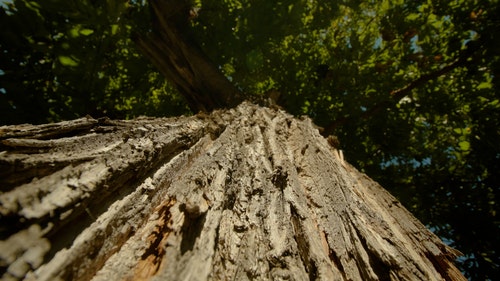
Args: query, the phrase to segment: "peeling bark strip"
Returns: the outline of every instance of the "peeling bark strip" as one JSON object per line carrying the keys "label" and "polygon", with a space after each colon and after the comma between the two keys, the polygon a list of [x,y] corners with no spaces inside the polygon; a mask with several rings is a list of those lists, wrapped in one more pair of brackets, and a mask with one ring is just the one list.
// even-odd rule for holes
{"label": "peeling bark strip", "polygon": [[3,280],[315,280],[465,280],[452,263],[458,252],[446,246],[401,206],[397,200],[369,178],[338,158],[338,154],[318,132],[309,119],[298,120],[283,112],[244,103],[235,109],[214,112],[210,115],[164,119],[140,119],[128,121],[95,120],[88,118],[42,126],[27,125],[0,127],[0,165],[2,170],[0,201],[0,272]]}

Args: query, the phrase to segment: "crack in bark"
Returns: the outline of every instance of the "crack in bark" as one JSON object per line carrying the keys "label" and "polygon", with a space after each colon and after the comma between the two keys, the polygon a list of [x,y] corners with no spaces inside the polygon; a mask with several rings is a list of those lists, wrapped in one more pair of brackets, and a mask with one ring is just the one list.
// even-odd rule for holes
{"label": "crack in bark", "polygon": [[281,191],[282,191],[287,187],[288,181],[288,174],[286,170],[284,170],[282,166],[277,166],[274,171],[271,177],[271,180],[274,185]]}
{"label": "crack in bark", "polygon": [[171,200],[159,206],[157,223],[153,231],[147,238],[149,245],[143,253],[134,270],[133,280],[146,280],[155,275],[162,265],[163,257],[165,254],[165,247],[164,243],[173,230],[170,228],[172,215],[171,216],[170,208],[175,204],[175,200]]}
{"label": "crack in bark", "polygon": [[317,268],[313,259],[311,259],[309,249],[309,245],[305,236],[305,234],[301,226],[300,218],[294,206],[290,203],[291,216],[291,220],[293,227],[294,233],[294,237],[298,247],[299,255],[307,271],[309,276],[309,280],[316,280],[317,274],[318,276]]}
{"label": "crack in bark", "polygon": [[338,269],[341,272],[343,280],[348,280],[344,268],[340,259],[335,250],[329,245],[328,240],[328,233],[324,232],[323,231],[328,247],[328,256],[330,259]]}
{"label": "crack in bark", "polygon": [[[180,248],[181,254],[182,255],[188,251],[192,251],[197,239],[200,235],[203,229],[206,219],[206,213],[205,213],[197,217],[193,218],[192,219],[189,215],[185,215],[184,223],[181,230],[182,234],[182,240]],[[186,213],[184,209],[181,204],[181,211]]]}

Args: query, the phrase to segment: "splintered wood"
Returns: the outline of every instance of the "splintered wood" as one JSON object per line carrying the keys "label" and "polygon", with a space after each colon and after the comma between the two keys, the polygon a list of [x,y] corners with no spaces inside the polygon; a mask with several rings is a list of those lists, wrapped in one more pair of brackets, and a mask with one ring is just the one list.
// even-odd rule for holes
{"label": "splintered wood", "polygon": [[280,110],[244,103],[234,109],[216,111],[209,115],[173,118],[145,118],[127,121],[95,120],[89,117],[57,124],[0,127],[0,223],[0,264],[3,280],[292,280],[466,280],[452,263],[458,252],[448,247],[418,221],[392,196],[379,185],[344,161],[342,153],[323,138],[309,118],[297,119]]}

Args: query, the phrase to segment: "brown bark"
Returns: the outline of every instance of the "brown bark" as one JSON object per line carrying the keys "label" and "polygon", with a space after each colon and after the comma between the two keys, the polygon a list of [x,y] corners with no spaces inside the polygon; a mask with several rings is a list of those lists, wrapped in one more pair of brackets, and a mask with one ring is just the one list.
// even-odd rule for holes
{"label": "brown bark", "polygon": [[216,108],[233,107],[243,101],[242,93],[233,85],[227,79],[209,59],[189,35],[188,22],[191,8],[190,1],[180,0],[150,0],[151,14],[153,24],[151,33],[145,36],[137,36],[136,41],[140,49],[146,54],[159,70],[177,89],[184,97],[193,112],[203,111],[208,112]]}
{"label": "brown bark", "polygon": [[3,280],[142,280],[381,280],[465,280],[452,263],[458,252],[446,246],[420,223],[393,197],[376,183],[344,161],[341,153],[329,145],[308,118],[298,120],[283,112],[245,103],[232,110],[216,111],[211,114],[167,119],[140,119],[128,121],[97,120],[86,118],[51,125],[33,126],[29,125],[0,127],[0,164],[7,173],[2,174],[0,201],[0,264]]}

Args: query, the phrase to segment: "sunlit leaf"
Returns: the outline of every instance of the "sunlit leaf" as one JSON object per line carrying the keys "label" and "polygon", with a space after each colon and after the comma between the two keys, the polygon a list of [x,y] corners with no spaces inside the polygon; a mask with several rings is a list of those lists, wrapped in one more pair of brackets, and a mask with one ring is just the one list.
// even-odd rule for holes
{"label": "sunlit leaf", "polygon": [[68,56],[62,56],[62,55],[58,57],[60,63],[65,66],[75,67],[78,66],[78,62],[74,59]]}
{"label": "sunlit leaf", "polygon": [[470,148],[470,143],[467,141],[461,141],[460,143],[459,141],[459,146],[462,151],[468,151]]}
{"label": "sunlit leaf", "polygon": [[82,29],[78,32],[81,34],[85,36],[86,36],[90,35],[94,33],[94,30],[90,29]]}
{"label": "sunlit leaf", "polygon": [[420,15],[416,13],[412,13],[410,14],[405,18],[410,21],[411,21],[415,20],[420,17]]}
{"label": "sunlit leaf", "polygon": [[111,25],[111,34],[113,35],[117,34],[119,27],[120,26],[116,24],[112,24],[114,25]]}
{"label": "sunlit leaf", "polygon": [[478,85],[477,89],[479,90],[484,89],[490,89],[492,88],[492,84],[489,82],[482,82]]}

